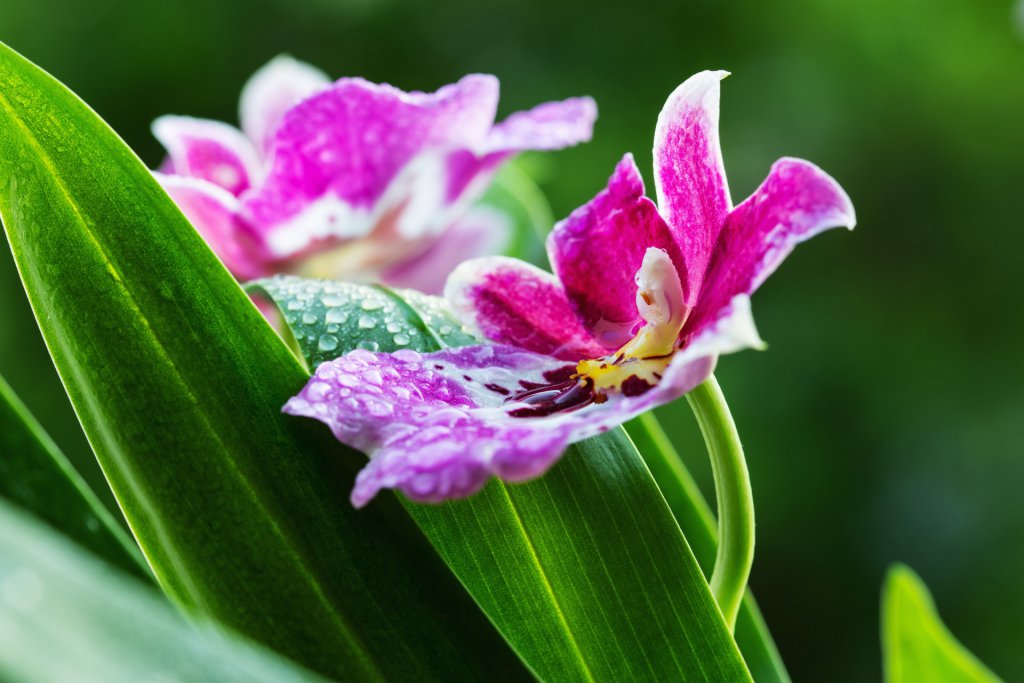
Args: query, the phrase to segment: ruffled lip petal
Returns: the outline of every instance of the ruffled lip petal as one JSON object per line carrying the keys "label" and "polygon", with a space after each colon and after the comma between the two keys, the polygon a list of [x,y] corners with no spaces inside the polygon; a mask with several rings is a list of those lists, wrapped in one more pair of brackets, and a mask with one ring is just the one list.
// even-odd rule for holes
{"label": "ruffled lip petal", "polygon": [[718,128],[719,116],[720,82],[729,73],[724,71],[703,71],[689,78],[671,94],[658,118],[654,143],[655,185],[658,206],[674,234],[684,254],[687,270],[687,290],[691,298],[688,304],[693,305],[700,289],[700,282],[707,268],[722,225],[731,205],[720,145]]}
{"label": "ruffled lip petal", "polygon": [[153,121],[152,132],[168,151],[169,163],[164,167],[172,169],[175,174],[199,179],[217,185],[236,197],[260,180],[261,174],[261,164],[251,143],[239,130],[221,122],[178,116],[163,116]]}
{"label": "ruffled lip petal", "polygon": [[605,341],[592,335],[577,317],[560,282],[552,274],[518,260],[505,257],[489,257],[466,261],[451,273],[445,287],[445,296],[460,319],[487,339],[568,360],[598,357],[616,349],[619,330],[614,330],[616,338]]}
{"label": "ruffled lip petal", "polygon": [[244,86],[240,97],[239,114],[242,129],[262,156],[266,154],[273,135],[287,110],[302,100],[329,85],[330,81],[327,75],[317,68],[286,55],[279,55],[255,72]]}
{"label": "ruffled lip petal", "polygon": [[478,491],[492,475],[515,481],[539,475],[553,464],[566,448],[566,434],[537,421],[512,418],[501,408],[508,396],[522,388],[521,382],[545,382],[546,374],[564,369],[565,363],[508,346],[467,347],[428,354],[405,351],[382,355],[359,350],[320,365],[306,387],[283,407],[286,413],[316,418],[328,425],[339,440],[366,453],[372,460],[359,476],[352,497],[353,504],[361,508],[382,488],[398,488],[415,501],[434,502],[464,497]]}

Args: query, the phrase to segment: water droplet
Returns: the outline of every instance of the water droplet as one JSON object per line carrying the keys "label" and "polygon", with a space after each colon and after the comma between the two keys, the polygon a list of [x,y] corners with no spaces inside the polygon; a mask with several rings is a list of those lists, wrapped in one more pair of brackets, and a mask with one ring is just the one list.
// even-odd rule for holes
{"label": "water droplet", "polygon": [[399,346],[403,346],[409,344],[410,340],[409,336],[402,334],[395,334],[393,338],[394,343]]}
{"label": "water droplet", "polygon": [[359,318],[358,325],[359,329],[371,329],[375,328],[377,324],[376,320],[372,316],[364,315]]}
{"label": "water droplet", "polygon": [[372,311],[379,310],[385,306],[385,303],[382,299],[374,298],[364,299],[361,304],[361,308],[366,311]]}
{"label": "water droplet", "polygon": [[356,346],[360,349],[375,352],[379,350],[379,345],[376,341],[372,340],[364,340],[366,339],[360,341]]}
{"label": "water droplet", "polygon": [[348,314],[343,308],[332,308],[326,312],[325,321],[329,324],[344,324],[348,319]]}
{"label": "water droplet", "polygon": [[296,311],[300,310],[304,308],[304,303],[301,301],[295,299],[288,301],[286,308],[291,311]]}
{"label": "water droplet", "polygon": [[307,325],[312,325],[316,323],[318,319],[317,316],[310,312],[303,313],[302,322]]}
{"label": "water droplet", "polygon": [[329,352],[337,349],[339,342],[335,336],[329,334],[325,334],[320,337],[318,344],[319,350],[323,352]]}

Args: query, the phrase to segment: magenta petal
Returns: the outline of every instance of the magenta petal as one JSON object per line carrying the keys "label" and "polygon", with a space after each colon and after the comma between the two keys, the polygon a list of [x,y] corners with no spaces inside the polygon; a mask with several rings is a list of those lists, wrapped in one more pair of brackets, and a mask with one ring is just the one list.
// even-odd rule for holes
{"label": "magenta petal", "polygon": [[699,304],[687,326],[688,331],[696,330],[718,315],[718,311],[737,295],[753,293],[799,243],[827,229],[837,227],[853,228],[855,224],[854,210],[848,196],[835,180],[811,162],[784,157],[774,164],[769,175],[753,195],[740,204],[728,215],[703,287]]}
{"label": "magenta petal", "polygon": [[531,150],[556,150],[590,141],[597,114],[596,102],[590,97],[579,97],[557,102],[543,103],[530,110],[514,113],[493,128],[488,137],[486,144],[487,152],[497,152]]}
{"label": "magenta petal", "polygon": [[501,164],[516,152],[531,150],[556,150],[590,141],[597,114],[596,103],[590,97],[579,97],[557,102],[543,103],[530,110],[514,113],[493,128],[483,146],[479,148],[456,150],[451,153],[447,161],[447,198],[450,202],[473,197],[476,189],[482,188]]}
{"label": "magenta petal", "polygon": [[[432,94],[406,93],[387,85],[379,85],[357,78],[342,79],[290,109],[276,131],[271,149],[272,165],[265,183],[245,199],[246,210],[256,223],[270,230],[287,228],[286,224],[319,200],[369,213],[402,169],[420,153],[434,148],[472,148],[482,145],[492,125],[498,97],[498,82],[493,76],[471,75]],[[436,181],[438,195],[444,192],[443,182]]]}
{"label": "magenta petal", "polygon": [[514,482],[540,475],[556,461],[566,446],[565,432],[542,421],[511,418],[500,408],[509,394],[519,389],[521,380],[544,382],[544,374],[565,365],[552,359],[509,347],[469,347],[423,355],[408,350],[386,355],[357,351],[320,365],[307,386],[283,408],[287,413],[315,418],[327,424],[339,440],[370,455],[370,462],[359,475],[351,499],[356,508],[364,506],[383,488],[397,488],[417,502],[435,502],[468,496],[480,489],[492,475]]}
{"label": "magenta petal", "polygon": [[684,270],[682,255],[667,225],[652,202],[644,196],[643,181],[631,155],[627,154],[617,166],[607,188],[556,226],[548,239],[548,253],[553,267],[582,321],[605,346],[618,347],[630,339],[641,320],[637,309],[635,276],[649,247],[659,247],[667,252],[681,274]]}
{"label": "magenta petal", "polygon": [[326,74],[314,67],[285,55],[279,55],[257,71],[244,86],[240,100],[240,116],[241,128],[254,144],[261,155],[266,153],[274,132],[288,109],[303,99],[328,86],[330,81]]}
{"label": "magenta petal", "polygon": [[503,213],[485,206],[479,206],[470,210],[447,227],[426,250],[412,258],[393,265],[381,274],[381,280],[387,285],[415,289],[434,296],[442,294],[447,276],[460,264],[471,259],[500,253],[507,245],[511,236],[512,228],[509,218]]}
{"label": "magenta petal", "polygon": [[163,116],[154,121],[152,128],[154,136],[168,149],[169,165],[165,163],[164,168],[172,168],[175,174],[204,180],[220,187],[237,196],[248,188],[260,177],[260,163],[252,144],[239,130],[221,122],[176,116]]}
{"label": "magenta petal", "polygon": [[731,206],[718,134],[720,82],[728,73],[723,71],[704,71],[689,78],[671,94],[659,116],[654,141],[655,184],[660,211],[672,229],[683,251],[687,267],[686,290],[692,307],[700,289],[700,283],[707,268],[723,222]]}
{"label": "magenta petal", "polygon": [[237,213],[238,203],[236,198],[220,187],[199,179],[165,175],[155,171],[155,176],[165,190],[228,269],[238,278],[244,280],[259,278],[271,274],[267,263],[259,254]]}
{"label": "magenta petal", "polygon": [[561,284],[556,277],[525,262],[505,257],[492,257],[470,260],[461,265],[449,276],[444,294],[462,320],[490,340],[569,360],[600,357],[615,349],[615,345],[602,345],[578,319]]}

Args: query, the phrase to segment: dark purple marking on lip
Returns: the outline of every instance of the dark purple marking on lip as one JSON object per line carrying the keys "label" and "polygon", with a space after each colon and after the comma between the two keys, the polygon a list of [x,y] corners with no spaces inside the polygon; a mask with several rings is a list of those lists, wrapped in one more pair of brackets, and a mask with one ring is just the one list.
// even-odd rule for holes
{"label": "dark purple marking on lip", "polygon": [[654,386],[646,380],[634,375],[629,377],[621,383],[621,393],[628,397],[643,395]]}
{"label": "dark purple marking on lip", "polygon": [[509,415],[516,417],[544,417],[555,413],[570,412],[580,409],[595,402],[599,396],[594,390],[592,379],[587,378],[571,378],[561,382],[529,389],[507,398],[506,403],[524,403],[528,405],[510,411]]}
{"label": "dark purple marking on lip", "polygon": [[503,395],[508,395],[512,392],[507,388],[497,384],[491,383],[483,385],[488,389],[496,393]]}

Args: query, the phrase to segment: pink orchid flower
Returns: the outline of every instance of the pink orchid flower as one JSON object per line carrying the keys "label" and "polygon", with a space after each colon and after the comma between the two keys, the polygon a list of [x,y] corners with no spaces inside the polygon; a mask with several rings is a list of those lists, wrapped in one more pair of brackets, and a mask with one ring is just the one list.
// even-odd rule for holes
{"label": "pink orchid flower", "polygon": [[234,275],[244,280],[285,272],[344,279],[375,279],[428,291],[440,289],[448,272],[468,258],[497,252],[507,237],[507,218],[494,210],[470,209],[503,161],[521,150],[555,150],[590,140],[597,107],[589,97],[544,104],[495,123],[499,84],[495,76],[470,75],[433,93],[405,92],[357,78],[344,78],[332,83],[320,70],[282,55],[253,75],[241,94],[241,130],[220,122],[168,115],[155,120],[153,130],[169,154],[157,178]]}
{"label": "pink orchid flower", "polygon": [[434,502],[467,496],[479,490],[492,475],[512,483],[537,477],[555,463],[569,444],[599,434],[637,415],[682,396],[710,376],[719,354],[762,345],[751,316],[749,297],[798,243],[828,228],[856,224],[850,198],[834,180],[810,162],[781,158],[754,194],[733,208],[727,187],[717,133],[720,83],[726,72],[702,72],[689,79],[671,95],[658,120],[654,149],[657,205],[645,196],[641,178],[630,154],[619,163],[606,189],[555,227],[547,244],[554,275],[513,259],[494,257],[467,262],[450,276],[445,293],[455,308],[484,336],[496,343],[423,354],[407,351],[390,354],[356,351],[320,365],[306,387],[284,407],[285,412],[316,418],[328,424],[338,439],[369,454],[370,461],[357,478],[351,501],[364,506],[381,488],[398,488],[415,501]]}

